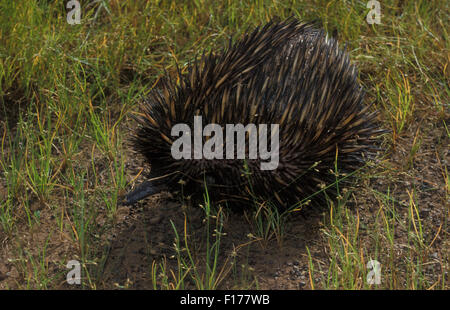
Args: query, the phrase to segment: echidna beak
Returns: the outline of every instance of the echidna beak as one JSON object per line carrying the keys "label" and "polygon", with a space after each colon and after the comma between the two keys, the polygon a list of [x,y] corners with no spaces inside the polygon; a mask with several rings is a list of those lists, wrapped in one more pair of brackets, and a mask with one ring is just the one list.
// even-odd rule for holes
{"label": "echidna beak", "polygon": [[128,193],[122,203],[124,205],[132,205],[141,200],[149,196],[160,192],[164,190],[166,188],[163,186],[156,186],[150,181],[146,181],[141,184],[134,190]]}

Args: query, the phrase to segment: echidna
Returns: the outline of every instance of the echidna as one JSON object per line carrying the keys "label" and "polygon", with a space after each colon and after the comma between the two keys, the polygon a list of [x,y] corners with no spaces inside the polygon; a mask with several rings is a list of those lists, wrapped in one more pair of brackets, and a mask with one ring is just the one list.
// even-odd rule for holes
{"label": "echidna", "polygon": [[[347,53],[338,48],[338,43],[310,23],[303,23],[295,19],[289,19],[283,22],[272,22],[248,34],[221,52],[207,54],[187,66],[187,70],[179,70],[176,81],[169,78],[163,80],[159,89],[154,89],[143,103],[141,113],[136,117],[139,127],[132,141],[136,151],[144,156],[151,167],[149,180],[126,196],[125,204],[132,204],[149,195],[165,189],[180,189],[180,183],[184,184],[185,192],[202,192],[205,184],[217,200],[248,202],[256,200],[274,203],[279,206],[289,207],[321,189],[320,185],[333,183],[337,178],[332,172],[336,162],[340,172],[348,173],[360,167],[366,159],[375,155],[375,138],[380,132],[375,121],[376,112],[368,112],[369,106],[363,103],[364,92],[357,80],[357,68],[350,63]],[[274,169],[262,169],[262,164],[271,160],[258,149],[250,157],[250,147],[256,147],[255,138],[265,137],[253,134],[265,127],[259,125],[267,125],[267,149],[277,154]],[[244,145],[224,138],[227,124],[256,125],[247,132]],[[199,131],[200,140],[195,141],[194,117],[201,118],[202,124],[218,124],[223,130],[223,144],[219,138],[221,134],[216,131],[208,137],[205,132]],[[179,150],[185,157],[173,156],[172,146],[183,132],[193,147],[182,146]],[[202,149],[194,146],[196,142],[206,146],[208,140],[210,149],[218,156],[202,156]],[[176,124],[185,124],[182,131],[172,132]],[[245,158],[238,157],[239,148],[245,151]],[[226,156],[226,149],[232,145],[231,152],[231,157]],[[278,124],[278,129],[269,125]]]}

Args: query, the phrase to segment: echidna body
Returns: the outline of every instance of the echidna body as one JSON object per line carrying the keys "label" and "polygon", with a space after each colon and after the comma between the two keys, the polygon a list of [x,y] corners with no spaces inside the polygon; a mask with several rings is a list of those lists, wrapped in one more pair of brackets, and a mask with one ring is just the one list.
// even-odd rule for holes
{"label": "echidna body", "polygon": [[[169,79],[164,79],[159,90],[153,90],[142,106],[142,111],[137,118],[139,127],[133,139],[134,148],[146,158],[151,167],[150,180],[127,197],[126,203],[132,203],[162,189],[180,189],[180,179],[188,191],[203,192],[204,183],[217,200],[246,202],[255,200],[271,202],[283,207],[290,207],[320,190],[320,185],[333,183],[337,178],[332,172],[336,162],[340,172],[348,173],[360,167],[365,159],[374,155],[374,142],[378,129],[375,122],[375,113],[368,113],[368,106],[363,103],[364,92],[357,80],[357,69],[350,62],[346,52],[338,48],[337,42],[310,24],[303,24],[295,19],[278,23],[271,23],[248,34],[222,52],[206,55],[188,66],[185,74],[179,71],[176,83]],[[194,128],[194,116],[201,116],[204,124],[217,124],[225,128],[226,124],[279,124],[278,168],[271,170],[261,170],[262,159],[193,159],[173,159],[171,148],[176,138],[172,136],[172,127],[177,124],[187,124],[190,128]],[[246,155],[251,141],[246,141]],[[203,136],[203,144],[208,139]]]}

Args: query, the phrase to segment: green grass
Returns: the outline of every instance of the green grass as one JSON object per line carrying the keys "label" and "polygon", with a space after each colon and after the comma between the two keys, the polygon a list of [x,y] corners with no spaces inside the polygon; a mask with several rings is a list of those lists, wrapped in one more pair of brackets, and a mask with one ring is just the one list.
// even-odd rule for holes
{"label": "green grass", "polygon": [[[213,210],[207,190],[205,190],[204,204],[200,206],[204,212],[205,234],[205,257],[197,257],[189,243],[188,238],[187,221],[185,216],[183,238],[179,234],[175,225],[171,222],[172,227],[175,233],[175,240],[174,245],[176,254],[177,266],[178,271],[176,277],[172,270],[173,282],[170,283],[168,273],[164,265],[159,265],[161,270],[160,277],[162,280],[162,287],[166,289],[185,289],[185,280],[188,276],[196,289],[201,290],[207,289],[208,290],[216,289],[230,269],[224,262],[221,269],[219,264],[220,246],[221,237],[224,233],[222,232],[224,215],[222,210]],[[152,268],[152,277],[153,287],[157,290],[156,268]]]}
{"label": "green grass", "polygon": [[[202,51],[225,46],[230,38],[238,38],[242,33],[275,17],[282,19],[292,16],[308,21],[317,20],[327,32],[345,44],[352,60],[360,69],[360,80],[367,92],[366,101],[380,112],[380,122],[391,132],[383,137],[381,160],[356,173],[358,188],[337,188],[340,194],[336,201],[329,198],[317,240],[307,242],[302,250],[308,270],[308,287],[318,289],[448,289],[448,225],[450,186],[448,170],[449,116],[449,5],[444,1],[381,1],[381,25],[366,23],[366,1],[287,1],[259,0],[246,2],[201,0],[191,1],[100,1],[94,4],[82,4],[82,24],[70,26],[66,21],[65,1],[22,1],[2,0],[0,6],[0,244],[8,244],[7,251],[0,254],[0,260],[8,261],[17,274],[12,282],[0,282],[0,288],[28,288],[51,289],[63,286],[65,261],[78,257],[83,267],[83,287],[101,288],[100,274],[108,257],[107,242],[101,238],[115,227],[119,208],[118,202],[126,187],[139,176],[127,171],[127,163],[133,160],[127,145],[131,125],[130,114],[138,110],[139,99],[148,93],[165,71],[173,75],[177,65],[184,66]],[[189,224],[181,231],[175,225],[167,228],[176,235],[172,249],[176,265],[167,258],[149,263],[149,271],[154,289],[178,289],[183,288],[214,289],[226,286],[237,288],[259,288],[261,280],[249,264],[249,245],[269,249],[274,246],[283,249],[289,236],[289,221],[297,212],[280,212],[269,204],[255,202],[255,210],[246,213],[251,238],[228,253],[222,245],[227,219],[226,210],[211,204],[206,191],[203,209],[206,225],[202,240],[190,239]],[[382,265],[382,286],[366,284],[367,262],[376,258]],[[416,169],[424,160],[437,171],[431,179]],[[60,241],[67,245],[66,257],[57,251]],[[327,259],[315,257],[320,248],[326,253]],[[420,215],[431,207],[433,218]],[[96,222],[100,215],[107,219],[102,226]],[[133,284],[117,285],[126,289]],[[306,199],[301,206],[309,207]]]}

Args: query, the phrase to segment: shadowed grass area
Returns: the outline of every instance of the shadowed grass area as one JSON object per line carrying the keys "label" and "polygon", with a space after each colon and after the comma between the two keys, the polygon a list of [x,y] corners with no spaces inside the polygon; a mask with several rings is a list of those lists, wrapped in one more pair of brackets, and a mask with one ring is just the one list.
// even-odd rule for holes
{"label": "shadowed grass area", "polygon": [[[337,201],[329,199],[324,213],[319,215],[319,228],[306,237],[298,236],[295,217],[305,210],[281,213],[267,205],[257,205],[234,223],[227,211],[206,201],[198,229],[195,219],[162,227],[173,240],[157,242],[146,236],[148,277],[139,283],[120,279],[115,288],[299,288],[316,288],[351,289],[448,289],[448,225],[450,198],[449,165],[449,42],[448,38],[449,4],[445,1],[381,1],[381,24],[368,25],[366,1],[201,1],[81,1],[81,24],[70,25],[67,21],[66,1],[4,1],[0,2],[0,242],[0,288],[29,288],[48,289],[65,287],[66,264],[71,258],[82,262],[83,286],[91,289],[110,287],[102,275],[113,259],[112,252],[120,230],[130,211],[118,205],[119,198],[142,173],[142,162],[131,153],[127,143],[133,123],[129,115],[138,109],[139,99],[151,90],[164,73],[173,74],[203,52],[224,48],[231,38],[236,39],[246,31],[274,19],[280,20],[293,16],[306,21],[315,21],[344,46],[360,70],[360,81],[367,92],[366,101],[380,112],[380,124],[391,132],[382,139],[383,155],[360,172],[353,187],[342,189]],[[273,271],[261,252],[272,250],[287,253],[306,270],[282,265],[276,282],[272,282]],[[381,264],[381,285],[367,284],[368,260],[378,260]],[[180,208],[189,220],[192,208]],[[160,242],[164,251],[153,254]],[[181,204],[189,204],[188,196]],[[306,219],[302,225],[309,227]]]}

